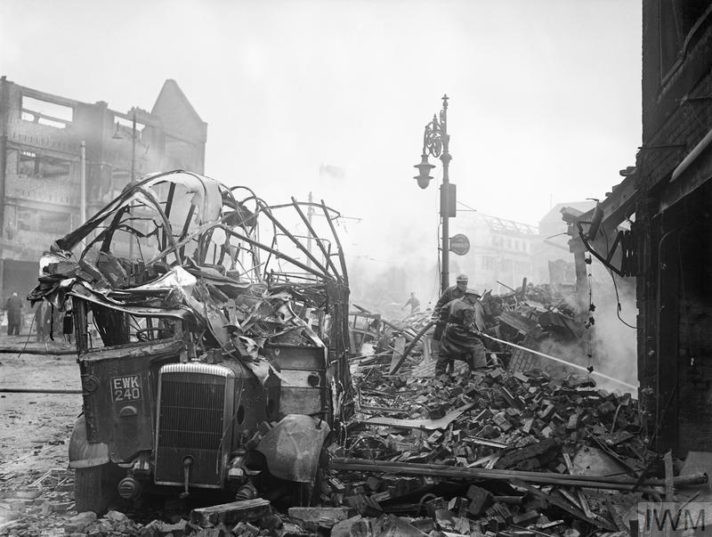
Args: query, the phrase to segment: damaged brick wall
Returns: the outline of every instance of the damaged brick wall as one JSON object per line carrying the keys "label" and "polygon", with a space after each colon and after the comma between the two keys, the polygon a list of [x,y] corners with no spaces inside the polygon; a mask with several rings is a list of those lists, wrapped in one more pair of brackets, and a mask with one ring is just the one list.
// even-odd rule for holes
{"label": "damaged brick wall", "polygon": [[[711,438],[700,428],[705,422],[706,402],[696,396],[695,383],[703,390],[706,367],[698,357],[696,373],[691,374],[691,356],[686,347],[693,343],[684,330],[703,303],[703,314],[709,315],[709,291],[706,286],[697,286],[693,302],[691,288],[685,284],[693,277],[709,278],[704,259],[709,249],[698,226],[709,227],[705,208],[694,200],[709,199],[710,188],[700,170],[712,164],[708,153],[700,152],[687,175],[670,182],[673,172],[707,134],[712,126],[712,72],[709,67],[712,54],[712,11],[701,3],[643,1],[643,145],[637,155],[639,199],[636,208],[634,228],[638,236],[637,300],[638,304],[638,368],[641,385],[640,402],[646,413],[650,436],[658,450],[674,449],[681,456],[689,449],[708,446]],[[688,22],[677,40],[673,38],[680,20]],[[678,17],[663,17],[665,11],[674,10]],[[694,244],[681,246],[689,238]],[[688,298],[682,298],[687,288]]]}

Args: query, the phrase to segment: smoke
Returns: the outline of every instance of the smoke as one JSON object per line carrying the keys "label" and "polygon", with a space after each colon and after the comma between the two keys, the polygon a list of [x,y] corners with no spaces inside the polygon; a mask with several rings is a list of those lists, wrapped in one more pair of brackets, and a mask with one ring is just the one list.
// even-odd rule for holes
{"label": "smoke", "polygon": [[[439,296],[439,285],[437,269],[438,257],[436,226],[424,230],[425,225],[415,225],[411,219],[394,218],[390,215],[370,215],[363,218],[357,225],[353,225],[342,241],[346,244],[351,294],[351,302],[383,315],[388,320],[398,320],[408,315],[411,308],[402,308],[412,291],[420,302],[422,311],[433,305]],[[428,216],[417,220],[418,224],[428,223]]]}
{"label": "smoke", "polygon": [[395,321],[410,314],[410,307],[403,308],[412,291],[420,302],[421,311],[435,304],[431,296],[437,297],[437,279],[437,265],[427,258],[413,256],[406,258],[399,262],[390,262],[369,257],[359,256],[351,259],[349,263],[351,302],[376,313],[382,314],[386,319]]}
{"label": "smoke", "polygon": [[595,261],[591,266],[591,283],[592,301],[596,309],[592,313],[595,323],[590,329],[589,339],[593,366],[598,371],[633,385],[637,385],[637,333],[636,329],[637,313],[634,278],[622,278],[609,272],[601,263]]}
{"label": "smoke", "polygon": [[[585,368],[591,368],[594,373],[605,375],[634,386],[638,384],[637,377],[637,332],[635,328],[637,312],[635,294],[635,280],[631,278],[621,278],[615,275],[615,282],[606,268],[595,260],[589,268],[590,302],[594,307],[589,312],[589,299],[575,306],[579,313],[578,317],[582,323],[588,321],[579,338],[565,341],[553,337],[536,342],[536,349],[541,352]],[[541,369],[555,377],[564,377],[571,373],[585,377],[585,371],[565,367],[556,361],[540,357],[527,356],[527,367]],[[635,390],[620,383],[606,379],[594,374],[592,377],[600,388],[613,392],[637,394]]]}

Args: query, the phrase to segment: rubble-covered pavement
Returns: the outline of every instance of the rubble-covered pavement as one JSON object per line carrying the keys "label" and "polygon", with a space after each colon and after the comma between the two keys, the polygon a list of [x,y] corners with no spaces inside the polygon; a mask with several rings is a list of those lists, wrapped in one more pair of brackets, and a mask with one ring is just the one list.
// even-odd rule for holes
{"label": "rubble-covered pavement", "polygon": [[[438,535],[567,536],[626,532],[638,501],[665,498],[665,470],[662,461],[646,450],[635,400],[629,395],[618,395],[599,390],[589,378],[573,375],[558,380],[540,371],[511,372],[495,364],[469,375],[466,367],[458,367],[454,376],[414,377],[414,360],[397,375],[388,375],[391,357],[354,369],[358,411],[329,449],[331,467],[320,476],[320,496],[316,506],[276,509],[260,498],[191,512],[177,500],[161,505],[161,510],[137,512],[124,504],[102,516],[74,511],[71,470],[54,468],[16,490],[4,490],[0,510],[4,517],[1,532],[8,535],[178,536],[283,535],[312,535],[316,532],[334,535]],[[674,479],[676,497],[692,497],[706,488],[703,475],[683,472]]]}

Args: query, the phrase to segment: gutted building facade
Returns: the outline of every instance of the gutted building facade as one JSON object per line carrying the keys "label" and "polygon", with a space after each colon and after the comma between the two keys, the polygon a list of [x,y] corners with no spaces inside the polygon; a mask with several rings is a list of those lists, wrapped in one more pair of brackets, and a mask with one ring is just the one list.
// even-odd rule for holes
{"label": "gutted building facade", "polygon": [[[590,253],[626,280],[635,282],[638,311],[637,323],[639,396],[646,415],[651,444],[660,451],[670,450],[683,458],[689,451],[710,450],[712,438],[712,0],[644,0],[643,5],[643,135],[635,166],[622,171],[625,179],[613,189],[595,210],[571,220],[574,237],[570,244],[578,261]],[[586,268],[579,262],[580,274],[585,275]]]}
{"label": "gutted building facade", "polygon": [[3,75],[0,79],[0,298],[14,291],[24,296],[36,284],[38,261],[46,245],[75,228],[120,192],[130,181],[148,173],[179,168],[203,174],[207,125],[198,115],[175,81],[165,81],[151,112],[134,107],[127,112],[112,111],[106,102],[90,104],[25,87],[8,80]]}
{"label": "gutted building facade", "polygon": [[497,292],[508,292],[508,288],[520,287],[524,278],[532,279],[533,270],[532,255],[538,240],[538,231],[534,226],[476,212],[466,212],[458,215],[457,221],[453,224],[456,233],[462,233],[469,239],[470,251],[462,257],[451,258],[451,262],[456,268],[457,272],[466,272],[470,278],[470,285],[479,290],[493,289]]}
{"label": "gutted building facade", "polygon": [[568,243],[567,224],[562,219],[563,214],[579,215],[591,209],[595,203],[591,201],[577,201],[575,202],[559,203],[552,207],[540,220],[538,226],[539,240],[536,244],[533,251],[534,268],[533,281],[539,283],[549,283],[555,285],[574,285],[576,280],[575,264],[570,255]]}

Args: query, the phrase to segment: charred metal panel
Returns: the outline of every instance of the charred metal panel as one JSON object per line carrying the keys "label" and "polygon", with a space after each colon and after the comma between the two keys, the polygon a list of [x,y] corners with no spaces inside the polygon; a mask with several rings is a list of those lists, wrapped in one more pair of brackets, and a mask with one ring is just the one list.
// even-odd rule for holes
{"label": "charred metal panel", "polygon": [[291,414],[284,418],[263,437],[257,448],[265,457],[271,474],[282,479],[305,483],[313,483],[315,478],[321,452],[324,442],[330,431],[328,424],[324,421],[311,418],[303,415]]}
{"label": "charred metal panel", "polygon": [[93,443],[102,442],[110,445],[109,456],[113,462],[127,462],[138,452],[152,449],[153,441],[153,407],[156,369],[159,363],[172,359],[177,360],[177,355],[164,354],[151,361],[142,356],[113,356],[101,360],[98,353],[90,360],[80,360],[80,364],[84,403],[84,410],[88,440]]}
{"label": "charred metal panel", "polygon": [[243,446],[249,438],[253,436],[259,424],[266,421],[274,421],[278,419],[277,411],[280,403],[280,390],[279,381],[274,376],[270,376],[264,385],[246,368],[239,362],[223,362],[222,365],[233,370],[235,374],[233,405],[230,428],[232,432],[232,446]]}
{"label": "charred metal panel", "polygon": [[311,347],[273,344],[266,348],[267,355],[281,372],[282,380],[279,411],[281,415],[296,414],[303,414],[314,415],[326,412],[328,403],[328,388],[326,376],[326,353],[324,347]]}

